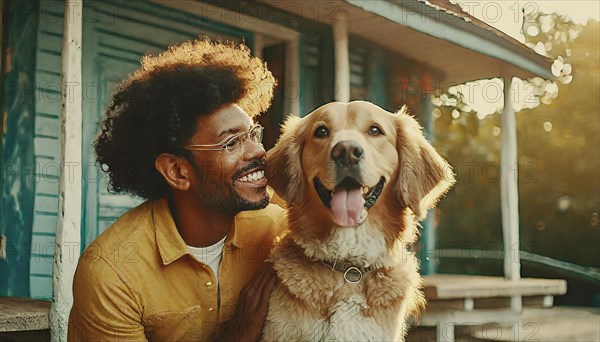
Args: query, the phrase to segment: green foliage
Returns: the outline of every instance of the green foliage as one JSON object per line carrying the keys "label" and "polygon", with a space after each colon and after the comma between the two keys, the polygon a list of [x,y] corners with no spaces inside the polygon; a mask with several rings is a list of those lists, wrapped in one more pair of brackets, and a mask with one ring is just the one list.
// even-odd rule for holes
{"label": "green foliage", "polygon": [[[536,95],[543,104],[533,109],[527,109],[517,113],[519,170],[521,249],[586,266],[600,266],[600,227],[598,215],[600,211],[600,92],[599,23],[592,20],[584,26],[578,25],[559,15],[538,13],[528,16],[523,29],[527,44],[538,51],[542,46],[547,56],[557,59],[553,71],[558,77],[554,82],[537,78],[529,81],[536,86]],[[450,89],[449,93],[440,96],[433,102],[438,106],[434,109],[436,146],[450,161],[459,175],[457,184],[440,206],[441,218],[438,248],[469,248],[502,249],[502,238],[498,168],[500,140],[500,113],[480,118],[466,105],[464,97],[457,89]]]}

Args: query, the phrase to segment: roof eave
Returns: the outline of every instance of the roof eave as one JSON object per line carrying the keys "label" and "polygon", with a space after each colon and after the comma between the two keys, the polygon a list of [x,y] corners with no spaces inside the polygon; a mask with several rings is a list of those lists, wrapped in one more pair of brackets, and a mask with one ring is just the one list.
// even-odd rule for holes
{"label": "roof eave", "polygon": [[[551,68],[552,61],[544,56],[539,55],[527,47],[519,43],[521,46],[509,41],[505,38],[476,25],[468,22],[464,19],[430,7],[424,3],[416,0],[403,1],[398,3],[386,1],[352,0],[344,0],[345,2],[409,28],[449,42],[470,50],[495,58],[507,64],[506,73],[513,76],[526,76],[532,77],[539,76],[546,79],[553,79]],[[515,66],[520,71],[517,75],[514,71]]]}

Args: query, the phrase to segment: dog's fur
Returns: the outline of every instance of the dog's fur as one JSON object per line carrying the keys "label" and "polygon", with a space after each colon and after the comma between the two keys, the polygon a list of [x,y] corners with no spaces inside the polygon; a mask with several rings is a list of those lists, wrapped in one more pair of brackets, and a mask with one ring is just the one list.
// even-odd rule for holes
{"label": "dog's fur", "polygon": [[[423,308],[425,303],[420,287],[422,281],[418,271],[418,263],[414,254],[407,251],[407,246],[417,240],[417,222],[455,182],[450,167],[423,137],[421,128],[415,119],[407,114],[404,108],[394,114],[363,100],[348,103],[328,103],[303,118],[291,116],[285,122],[282,135],[267,157],[267,175],[269,183],[288,204],[289,233],[273,251],[271,257],[281,283],[272,293],[262,339],[269,341],[309,340],[374,341],[404,340],[405,318]],[[331,212],[324,204],[315,189],[314,178],[318,177],[327,189],[334,189],[340,180],[339,167],[331,158],[332,147],[341,141],[355,141],[365,150],[357,167],[361,185],[372,187],[383,177],[385,181],[383,191],[364,222],[356,227],[340,227],[333,221]],[[345,282],[343,273],[324,265],[321,261],[350,263],[362,267],[374,267],[356,285]],[[315,137],[314,132],[320,125],[330,130],[327,137]],[[382,131],[382,135],[369,135],[369,130],[374,124]]]}

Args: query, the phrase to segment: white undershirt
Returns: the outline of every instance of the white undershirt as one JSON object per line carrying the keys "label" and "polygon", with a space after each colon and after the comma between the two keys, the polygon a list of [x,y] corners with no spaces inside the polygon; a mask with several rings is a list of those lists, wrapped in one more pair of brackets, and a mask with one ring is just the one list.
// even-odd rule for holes
{"label": "white undershirt", "polygon": [[191,254],[199,261],[207,265],[212,269],[218,284],[218,276],[219,264],[221,259],[226,237],[225,237],[215,244],[207,247],[197,247],[187,246]]}

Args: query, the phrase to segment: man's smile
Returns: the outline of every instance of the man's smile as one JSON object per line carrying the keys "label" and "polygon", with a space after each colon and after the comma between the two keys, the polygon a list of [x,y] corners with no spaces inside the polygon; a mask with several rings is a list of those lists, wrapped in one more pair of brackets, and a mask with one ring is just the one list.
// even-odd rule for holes
{"label": "man's smile", "polygon": [[264,170],[260,170],[258,171],[252,172],[243,176],[243,177],[238,178],[238,181],[243,182],[255,182],[260,180],[264,178],[265,173]]}

